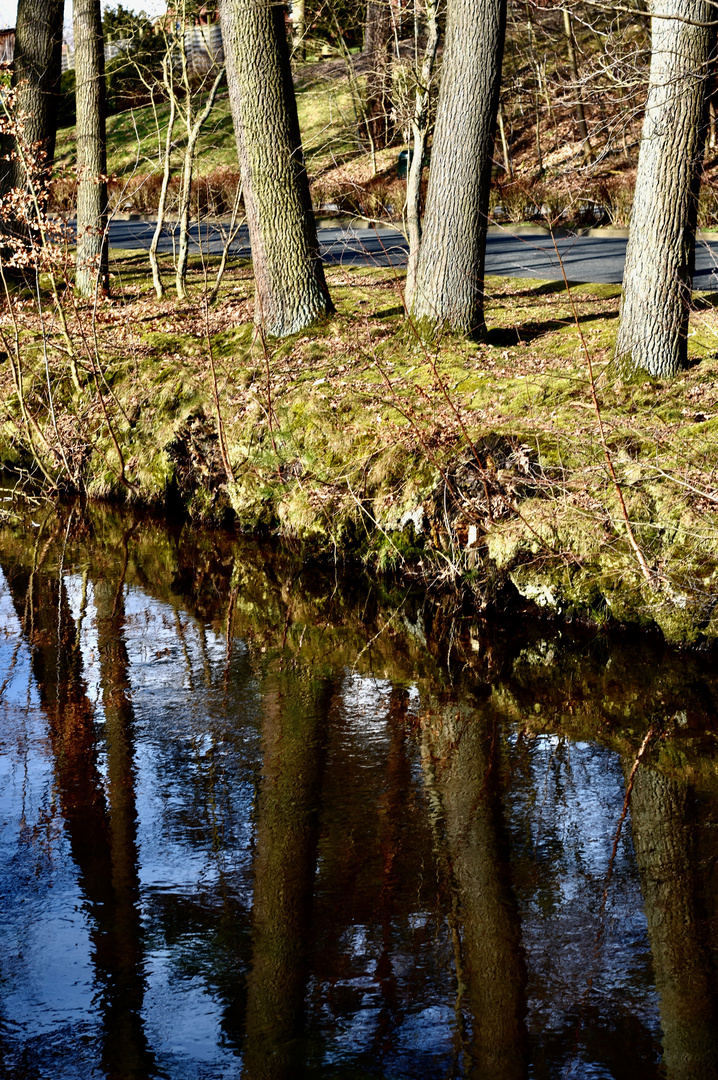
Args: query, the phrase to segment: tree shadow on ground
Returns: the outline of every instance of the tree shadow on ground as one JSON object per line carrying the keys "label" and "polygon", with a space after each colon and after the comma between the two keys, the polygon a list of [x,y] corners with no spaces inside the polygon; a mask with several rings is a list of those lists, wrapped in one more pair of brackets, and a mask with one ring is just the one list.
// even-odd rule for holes
{"label": "tree shadow on ground", "polygon": [[692,310],[704,310],[708,308],[714,308],[718,307],[718,291],[714,291],[695,294],[692,299]]}
{"label": "tree shadow on ground", "polygon": [[[494,327],[488,331],[485,340],[490,345],[504,348],[518,344],[527,344],[547,334],[557,330],[564,330],[575,325],[575,320],[571,317],[560,319],[549,319],[539,322],[534,320],[523,323],[518,322],[510,327]],[[597,323],[618,318],[618,312],[608,312],[597,314],[593,312],[587,312],[578,316],[578,324]]]}
{"label": "tree shadow on ground", "polygon": [[[512,290],[511,295],[512,298],[531,298],[539,296],[560,293],[566,291],[565,283],[561,280],[546,281],[539,285],[533,285],[529,288],[516,291]],[[494,299],[491,294],[487,289],[486,294],[487,299]],[[576,282],[569,282],[569,286],[574,286],[581,283]],[[500,299],[500,293],[496,298]]]}

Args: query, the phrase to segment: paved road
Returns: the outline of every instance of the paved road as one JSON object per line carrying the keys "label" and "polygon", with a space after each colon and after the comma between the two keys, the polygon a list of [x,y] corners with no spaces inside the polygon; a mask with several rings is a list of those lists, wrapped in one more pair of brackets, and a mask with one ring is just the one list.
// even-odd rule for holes
{"label": "paved road", "polygon": [[[401,266],[405,264],[407,245],[402,235],[394,229],[382,227],[375,229],[338,225],[318,229],[322,255],[326,262],[347,265]],[[559,263],[551,239],[541,234],[523,235],[491,231],[487,239],[486,272],[492,274],[555,280],[562,278]],[[559,239],[557,243],[567,277],[574,282],[620,283],[622,279],[626,245],[624,238],[578,236]],[[110,247],[129,249],[148,248],[154,229],[153,223],[138,221],[113,221],[110,231]],[[697,249],[694,288],[700,290],[718,290],[718,241],[700,241]],[[200,243],[206,253],[220,253],[225,242],[221,225],[202,225],[191,228],[191,251],[198,252]],[[243,227],[232,247],[232,253],[249,257],[250,253],[247,231]],[[160,240],[160,251],[171,252],[177,237],[168,229]]]}

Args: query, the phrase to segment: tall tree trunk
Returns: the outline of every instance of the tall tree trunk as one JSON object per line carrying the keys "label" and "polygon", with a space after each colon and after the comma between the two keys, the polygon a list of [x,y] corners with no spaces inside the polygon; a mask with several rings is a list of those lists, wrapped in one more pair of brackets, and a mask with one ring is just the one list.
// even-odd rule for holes
{"label": "tall tree trunk", "polygon": [[687,363],[687,336],[694,264],[696,219],[706,121],[706,90],[715,39],[714,27],[707,25],[715,16],[709,0],[655,0],[652,10],[652,50],[649,85],[630,226],[616,354],[620,370],[629,375],[641,370],[659,378],[673,376]]}
{"label": "tall tree trunk", "polygon": [[505,170],[506,174],[509,178],[513,179],[513,171],[506,133],[501,105],[499,104],[497,116],[500,137]]}
{"label": "tall tree trunk", "polygon": [[231,110],[235,129],[252,254],[256,293],[255,319],[271,334],[279,337],[298,332],[333,310],[321,260],[302,149],[282,6],[266,0],[219,0]]}
{"label": "tall tree trunk", "polygon": [[486,234],[494,135],[506,18],[506,0],[454,0],[448,12],[442,82],[439,97],[424,228],[411,311],[418,323],[433,328],[444,326],[469,334],[482,334],[485,329],[483,306],[483,284]]}
{"label": "tall tree trunk", "polygon": [[536,177],[540,178],[544,172],[541,142],[540,121],[540,99],[542,79],[540,63],[534,49],[534,37],[532,20],[529,16],[527,20],[527,36],[529,57],[535,74],[534,91],[535,131],[536,161]]}
{"label": "tall tree trunk", "polygon": [[582,144],[582,151],[588,164],[592,159],[592,150],[586,121],[580,77],[576,52],[576,47],[571,16],[568,9],[564,7],[563,12],[564,32],[567,42],[569,65],[574,83],[574,90],[576,98],[575,111],[577,125]]}
{"label": "tall tree trunk", "polygon": [[77,117],[76,134],[78,181],[77,206],[77,241],[75,287],[80,296],[91,297],[97,287],[104,293],[109,293],[108,243],[106,234],[107,212],[106,103],[104,69],[104,48],[100,0],[73,0],[73,26],[75,46],[76,98]]}
{"label": "tall tree trunk", "polygon": [[[28,147],[38,146],[45,160],[45,170],[49,175],[54,155],[61,70],[62,24],[64,5],[63,0],[19,0],[17,13],[12,85],[18,91],[17,112],[23,123],[23,144]],[[23,162],[15,157],[15,140],[10,136],[4,136],[2,149],[4,155],[13,155],[10,161],[2,160],[0,189],[3,193],[14,187],[25,189],[28,180]]]}
{"label": "tall tree trunk", "polygon": [[171,176],[172,161],[171,161],[177,101],[174,85],[171,58],[166,51],[162,61],[163,75],[163,84],[169,99],[169,114],[165,131],[164,148],[159,150],[162,172],[162,179],[158,202],[157,219],[149,250],[149,257],[157,300],[162,300],[165,291],[160,269],[158,255],[159,242],[163,232],[168,189]]}
{"label": "tall tree trunk", "polygon": [[[427,37],[420,71],[417,72],[417,83],[411,129],[411,153],[407,176],[406,208],[405,212],[409,247],[405,293],[408,303],[413,295],[422,236],[420,212],[421,186],[428,132],[431,90],[435,61],[439,38],[436,0],[426,0],[425,6],[427,25]],[[418,24],[418,13],[415,0],[415,23]],[[418,25],[415,25],[415,40],[418,44]],[[418,69],[418,47],[417,43],[415,62]]]}
{"label": "tall tree trunk", "polygon": [[382,149],[390,143],[393,130],[393,124],[391,118],[391,57],[389,48],[392,36],[392,22],[390,6],[390,0],[368,0],[365,26],[364,49],[369,65],[366,78],[366,120],[367,132],[374,149]]}
{"label": "tall tree trunk", "polygon": [[6,211],[0,224],[0,231],[12,240],[3,253],[3,261],[10,262],[19,248],[23,257],[26,247],[31,246],[29,225],[44,208],[46,200],[44,182],[50,175],[54,155],[61,70],[63,0],[18,0],[12,85],[16,92],[15,117],[11,119],[10,130],[3,134],[0,149],[0,198],[16,188],[25,198],[18,206]]}
{"label": "tall tree trunk", "polygon": [[718,1044],[715,1001],[715,975],[711,970],[697,890],[688,787],[653,771],[638,768],[630,801],[634,846],[641,879],[656,985],[660,998],[661,1025],[663,1030],[663,1062],[668,1080],[714,1080],[718,1073]]}

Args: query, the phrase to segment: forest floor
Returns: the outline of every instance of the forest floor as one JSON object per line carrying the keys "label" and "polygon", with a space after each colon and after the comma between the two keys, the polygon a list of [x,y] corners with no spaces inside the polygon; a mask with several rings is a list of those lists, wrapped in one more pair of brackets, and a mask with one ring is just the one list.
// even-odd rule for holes
{"label": "forest floor", "polygon": [[[495,604],[514,590],[552,611],[590,620],[659,626],[669,640],[692,644],[718,636],[718,312],[712,296],[697,297],[691,327],[689,368],[672,382],[621,382],[611,363],[620,288],[585,284],[568,292],[561,284],[506,278],[487,279],[487,339],[477,344],[447,335],[428,346],[418,338],[403,310],[401,274],[391,269],[327,268],[337,314],[308,333],[264,343],[254,327],[251,266],[236,262],[227,271],[217,305],[205,303],[216,260],[191,262],[189,302],[153,298],[145,253],[113,253],[113,298],[86,307],[64,293],[67,328],[63,330],[46,291],[41,312],[30,294],[0,315],[5,361],[0,366],[0,462],[38,479],[41,466],[60,489],[73,486],[89,495],[160,507],[177,506],[198,520],[231,521],[243,531],[279,535],[305,544],[307,552],[422,576],[429,584],[469,590],[480,605]],[[81,389],[72,388],[69,355],[75,355]],[[593,398],[587,352],[591,360],[598,412]]]}

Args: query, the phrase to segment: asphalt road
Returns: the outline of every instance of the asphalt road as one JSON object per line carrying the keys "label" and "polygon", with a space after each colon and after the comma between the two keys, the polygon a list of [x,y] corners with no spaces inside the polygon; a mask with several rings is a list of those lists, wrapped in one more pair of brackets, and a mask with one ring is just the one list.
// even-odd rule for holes
{"label": "asphalt road", "polygon": [[[407,245],[402,235],[394,229],[383,227],[377,229],[338,225],[318,229],[323,261],[348,266],[352,265],[403,266],[406,261]],[[551,239],[541,234],[519,235],[504,231],[491,231],[487,237],[486,273],[550,280],[561,280],[560,265]],[[626,238],[574,236],[556,240],[567,278],[573,282],[618,283],[622,281],[626,244]],[[154,231],[152,222],[136,221],[113,221],[110,228],[110,247],[132,249],[148,248]],[[700,241],[697,247],[694,290],[718,290],[718,241]],[[191,251],[198,252],[201,246],[206,253],[221,253],[225,242],[225,230],[218,224],[191,227]],[[232,254],[248,257],[250,253],[247,231],[243,227],[232,246]],[[160,251],[170,252],[177,241],[171,229],[167,229],[160,240]]]}

